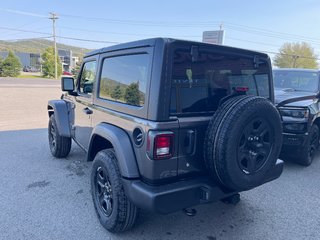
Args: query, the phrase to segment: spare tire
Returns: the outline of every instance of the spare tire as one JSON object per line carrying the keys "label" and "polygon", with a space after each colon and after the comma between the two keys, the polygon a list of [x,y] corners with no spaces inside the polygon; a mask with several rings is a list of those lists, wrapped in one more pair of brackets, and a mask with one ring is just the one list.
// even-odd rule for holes
{"label": "spare tire", "polygon": [[268,172],[275,164],[281,150],[282,140],[282,126],[280,117],[278,111],[269,100],[261,97],[251,96],[236,96],[224,102],[217,110],[214,114],[208,126],[205,139],[204,148],[204,156],[206,168],[214,178],[224,186],[235,191],[241,191],[251,189],[264,183]]}

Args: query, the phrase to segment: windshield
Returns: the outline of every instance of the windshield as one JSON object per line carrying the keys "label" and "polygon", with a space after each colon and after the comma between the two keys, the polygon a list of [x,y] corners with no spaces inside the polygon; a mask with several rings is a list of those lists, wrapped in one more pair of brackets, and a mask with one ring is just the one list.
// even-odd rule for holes
{"label": "windshield", "polygon": [[296,91],[317,92],[318,90],[319,79],[319,75],[317,72],[305,71],[289,71],[291,70],[286,71],[280,70],[282,71],[274,71],[274,84],[275,88],[288,88],[292,89]]}

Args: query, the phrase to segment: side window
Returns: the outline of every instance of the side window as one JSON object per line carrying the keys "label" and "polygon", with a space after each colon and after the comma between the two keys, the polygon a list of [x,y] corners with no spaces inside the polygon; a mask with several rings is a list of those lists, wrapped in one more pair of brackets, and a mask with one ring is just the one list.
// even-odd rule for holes
{"label": "side window", "polygon": [[147,82],[148,74],[150,66],[150,58],[148,54],[137,54],[135,55],[130,55],[118,56],[104,59],[101,73],[99,95],[100,98],[122,103],[135,106],[143,106],[145,101],[146,86]]}
{"label": "side window", "polygon": [[78,89],[80,93],[88,94],[90,95],[92,94],[93,86],[95,80],[96,70],[96,61],[89,61],[91,62],[86,62],[83,67],[82,70],[80,77],[79,87]]}

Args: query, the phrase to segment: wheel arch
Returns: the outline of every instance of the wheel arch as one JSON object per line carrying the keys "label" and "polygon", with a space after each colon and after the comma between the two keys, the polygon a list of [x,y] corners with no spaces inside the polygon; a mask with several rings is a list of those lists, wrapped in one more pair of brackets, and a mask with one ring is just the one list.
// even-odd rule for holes
{"label": "wheel arch", "polygon": [[104,149],[113,148],[115,152],[117,159],[119,168],[122,176],[128,178],[137,178],[140,176],[134,151],[129,137],[125,131],[119,128],[109,124],[105,123],[101,123],[93,129],[90,141],[89,146],[87,157],[87,161],[93,161],[95,157],[98,152]]}
{"label": "wheel arch", "polygon": [[69,118],[69,112],[67,103],[63,100],[49,100],[48,103],[47,108],[48,112],[48,116],[51,117],[52,114],[54,114],[59,134],[64,137],[71,137],[71,132]]}

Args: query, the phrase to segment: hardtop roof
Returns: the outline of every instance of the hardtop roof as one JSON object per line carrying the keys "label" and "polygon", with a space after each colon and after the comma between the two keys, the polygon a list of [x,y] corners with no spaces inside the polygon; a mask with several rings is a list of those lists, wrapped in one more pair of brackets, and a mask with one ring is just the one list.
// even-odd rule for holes
{"label": "hardtop roof", "polygon": [[270,57],[266,54],[261,52],[233,47],[228,46],[224,45],[218,45],[200,42],[187,40],[183,40],[170,38],[162,38],[158,37],[160,38],[153,38],[140,40],[126,43],[123,43],[111,46],[98,49],[90,52],[85,55],[84,58],[89,57],[97,54],[101,54],[107,52],[111,52],[120,50],[136,48],[147,47],[155,46],[156,42],[162,42],[163,44],[172,43],[187,43],[192,44],[198,46],[204,46],[211,48],[215,48],[218,50],[232,50],[239,53],[246,53],[252,55],[259,55],[265,58],[269,58]]}

